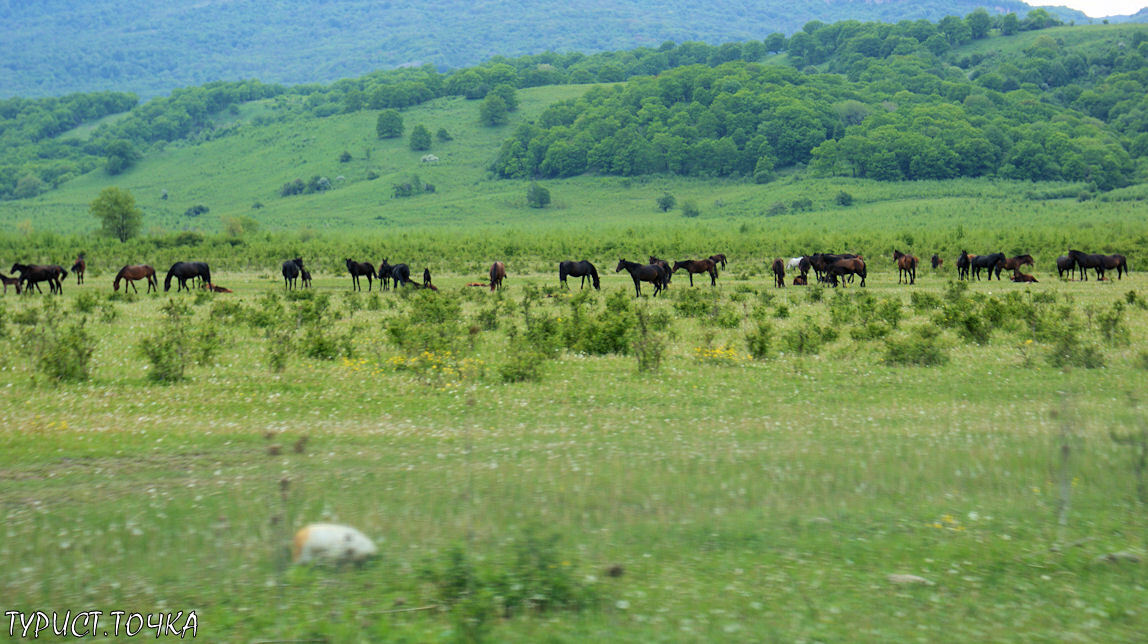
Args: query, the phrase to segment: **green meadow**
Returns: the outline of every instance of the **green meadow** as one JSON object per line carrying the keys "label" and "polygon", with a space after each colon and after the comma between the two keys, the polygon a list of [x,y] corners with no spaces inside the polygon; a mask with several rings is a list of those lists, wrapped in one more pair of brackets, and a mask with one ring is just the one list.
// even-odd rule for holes
{"label": "green meadow", "polygon": [[[554,274],[510,266],[507,287],[499,294],[464,284],[484,280],[483,271],[435,273],[438,289],[351,293],[349,277],[323,273],[310,291],[286,297],[277,273],[224,272],[214,278],[232,294],[113,295],[102,277],[57,296],[3,298],[4,357],[0,362],[0,502],[6,523],[0,590],[6,610],[197,611],[198,637],[211,641],[584,641],[940,641],[1033,640],[1136,641],[1145,629],[1144,391],[1148,318],[1138,273],[1113,283],[1059,281],[1038,268],[1038,285],[981,281],[963,290],[946,270],[921,269],[916,286],[898,286],[889,271],[871,273],[866,288],[775,287],[733,256],[715,287],[677,275],[666,296],[634,298],[630,279],[601,263],[602,292],[560,289]],[[345,521],[375,539],[380,556],[364,566],[289,566],[286,551],[293,530],[313,521]],[[86,379],[58,381],[40,360],[68,351],[56,343],[80,319],[91,351]],[[176,360],[186,368],[181,379],[157,383],[143,347],[185,337]]]}

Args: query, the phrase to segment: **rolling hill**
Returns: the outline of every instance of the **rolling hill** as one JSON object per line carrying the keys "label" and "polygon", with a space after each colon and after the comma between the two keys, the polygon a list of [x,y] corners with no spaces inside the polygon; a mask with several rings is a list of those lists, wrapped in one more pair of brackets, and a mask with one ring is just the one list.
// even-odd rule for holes
{"label": "rolling hill", "polygon": [[[817,3],[723,0],[700,3],[675,0],[659,3],[656,11],[640,0],[578,0],[574,2],[462,2],[458,0],[311,0],[298,2],[206,0],[193,3],[158,3],[147,0],[92,0],[81,4],[65,0],[6,0],[0,3],[0,23],[5,25],[5,41],[0,47],[0,96],[36,97],[107,90],[134,92],[145,98],[212,81],[250,79],[286,84],[325,83],[379,69],[430,63],[441,70],[475,65],[497,56],[517,56],[548,51],[589,53],[656,45],[665,41],[718,43],[762,39],[772,32],[793,33],[810,21],[854,20],[892,22],[966,14],[984,5],[993,13],[1015,12],[1023,17],[1031,7],[1017,0],[887,0],[835,0]],[[1084,14],[1063,8],[1048,8],[1065,22],[1090,23]]]}

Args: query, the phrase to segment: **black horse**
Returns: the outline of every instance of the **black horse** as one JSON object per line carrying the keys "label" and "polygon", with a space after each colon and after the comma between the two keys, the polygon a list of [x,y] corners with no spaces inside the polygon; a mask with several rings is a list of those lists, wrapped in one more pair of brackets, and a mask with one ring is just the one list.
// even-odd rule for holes
{"label": "black horse", "polygon": [[368,280],[368,292],[372,287],[372,281],[376,274],[374,270],[373,265],[369,262],[356,262],[348,258],[345,260],[346,266],[351,275],[353,282],[353,290],[361,290],[360,276],[366,276]]}
{"label": "black horse", "polygon": [[986,255],[979,255],[971,258],[970,262],[973,278],[980,280],[980,271],[987,268],[988,274],[988,280],[992,280],[994,272],[998,281],[1000,280],[1000,273],[1006,258],[1003,253],[998,252]]}
{"label": "black horse", "polygon": [[962,250],[957,262],[958,280],[969,279],[969,275],[971,259],[966,250]]}
{"label": "black horse", "polygon": [[931,265],[934,270],[938,269],[943,263],[943,259],[937,254],[933,254],[931,258]]}
{"label": "black horse", "polygon": [[391,276],[392,268],[387,259],[385,257],[379,266],[377,274],[381,284],[381,289],[385,290],[389,290],[391,281]]}
{"label": "black horse", "polygon": [[616,268],[616,273],[624,269],[628,271],[634,282],[636,292],[636,296],[640,296],[640,282],[644,281],[652,283],[654,287],[654,297],[665,287],[668,277],[668,273],[660,266],[653,264],[643,265],[625,260],[621,259]]}
{"label": "black horse", "polygon": [[285,289],[292,289],[296,288],[298,279],[303,269],[303,262],[301,258],[295,258],[283,262],[282,267],[282,272],[285,282]]}
{"label": "black horse", "polygon": [[77,285],[84,283],[84,276],[86,269],[86,261],[83,253],[80,253],[78,256],[71,269],[77,278]]}
{"label": "black horse", "polygon": [[1118,273],[1118,279],[1122,279],[1122,275],[1128,270],[1125,256],[1117,254],[1112,255],[1092,254],[1086,254],[1076,250],[1069,250],[1069,256],[1080,268],[1082,280],[1087,280],[1086,269],[1091,268],[1095,270],[1098,279],[1103,279],[1105,271],[1115,269]]}
{"label": "black horse", "polygon": [[395,288],[397,288],[401,285],[410,284],[414,284],[410,278],[410,270],[408,265],[402,263],[394,265],[391,269],[391,279],[393,280]]}
{"label": "black horse", "polygon": [[1064,273],[1068,272],[1071,279],[1075,277],[1076,263],[1074,259],[1066,255],[1057,258],[1056,263],[1059,278],[1063,278]]}
{"label": "black horse", "polygon": [[580,288],[584,288],[587,276],[591,278],[593,288],[600,291],[600,283],[598,274],[593,264],[588,261],[584,260],[579,262],[571,261],[562,261],[559,265],[559,276],[561,284],[568,287],[567,276],[581,277],[582,279]]}
{"label": "black horse", "polygon": [[170,286],[173,276],[178,280],[177,293],[181,290],[192,290],[187,285],[187,281],[193,279],[199,279],[204,283],[210,285],[211,281],[210,271],[207,264],[203,262],[177,262],[171,266],[164,280],[164,292],[170,291]]}
{"label": "black horse", "polygon": [[667,261],[651,255],[649,258],[649,263],[660,266],[666,271],[669,276],[667,283],[673,282],[672,281],[673,270]]}
{"label": "black horse", "polygon": [[24,285],[26,292],[30,293],[33,287],[42,295],[42,291],[39,286],[39,282],[48,281],[50,288],[50,293],[62,293],[62,282],[68,273],[59,265],[30,265],[15,263],[12,267],[11,272],[18,273],[18,278]]}
{"label": "black horse", "polygon": [[302,283],[304,288],[311,288],[311,283],[312,279],[311,275],[309,271],[305,269],[301,269],[301,277]]}

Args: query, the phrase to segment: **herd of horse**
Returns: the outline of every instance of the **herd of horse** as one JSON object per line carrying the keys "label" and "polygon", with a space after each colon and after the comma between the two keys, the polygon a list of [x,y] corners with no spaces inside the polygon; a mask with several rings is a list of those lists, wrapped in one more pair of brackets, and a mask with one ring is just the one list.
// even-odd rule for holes
{"label": "herd of horse", "polygon": [[[817,281],[836,287],[859,277],[861,287],[866,286],[867,268],[864,257],[855,254],[815,253],[785,260],[778,258],[771,263],[775,287],[785,287],[786,271],[794,272],[793,285],[808,285],[808,273],[813,272]],[[651,255],[646,264],[620,259],[614,272],[627,271],[633,281],[636,296],[641,296],[641,282],[651,283],[655,297],[668,287],[675,273],[684,269],[692,287],[694,274],[708,274],[712,287],[717,285],[718,267],[726,268],[727,256],[719,253],[703,259],[669,262]],[[974,256],[963,249],[956,263],[958,280],[980,279],[983,270],[989,279],[1001,280],[1001,271],[1012,271],[1013,282],[1038,282],[1033,276],[1022,272],[1022,267],[1036,265],[1030,254],[1007,257],[1002,252]],[[424,269],[421,286],[412,280],[410,267],[403,263],[391,265],[385,257],[377,269],[371,262],[358,262],[346,257],[345,264],[352,279],[352,290],[361,290],[360,277],[367,277],[369,292],[376,278],[384,290],[406,286],[438,290],[432,283],[429,269]],[[1081,281],[1087,281],[1089,269],[1093,269],[1098,280],[1107,281],[1106,272],[1115,270],[1119,280],[1130,271],[1124,255],[1086,254],[1076,249],[1056,260],[1058,275],[1074,280],[1078,269]],[[69,272],[59,265],[32,265],[16,262],[11,270],[17,277],[0,276],[6,294],[8,286],[14,286],[17,292],[42,292],[40,284],[47,281],[51,293],[62,293],[62,285]],[[173,279],[178,280],[177,291],[190,290],[188,283],[218,292],[231,292],[212,283],[209,265],[203,262],[175,262],[164,279],[164,291],[169,292]],[[147,292],[158,291],[158,279],[154,267],[140,264],[123,266],[114,277],[113,290],[118,291],[122,282],[137,292],[136,281],[146,280]],[[560,261],[558,268],[560,285],[568,287],[568,277],[580,277],[583,289],[589,277],[593,289],[600,289],[600,279],[595,266],[589,261]],[[311,275],[299,257],[282,262],[285,290],[311,287]],[[894,249],[892,258],[898,269],[898,283],[915,284],[919,258]],[[507,276],[505,263],[497,261],[489,269],[489,283],[471,283],[470,286],[489,286],[491,292],[500,288]],[[71,268],[79,284],[83,284],[87,261],[81,253]],[[931,259],[933,269],[939,269],[945,261],[934,253]]]}

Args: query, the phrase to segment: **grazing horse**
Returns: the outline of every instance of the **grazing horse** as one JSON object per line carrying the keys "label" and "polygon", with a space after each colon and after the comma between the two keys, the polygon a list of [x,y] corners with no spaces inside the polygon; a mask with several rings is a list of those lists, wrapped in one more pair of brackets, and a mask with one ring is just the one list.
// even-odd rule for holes
{"label": "grazing horse", "polygon": [[394,282],[394,286],[397,288],[401,285],[410,284],[414,284],[410,278],[410,270],[408,265],[402,263],[394,265],[391,269],[391,278]]}
{"label": "grazing horse", "polygon": [[997,279],[1000,280],[1000,274],[1005,258],[1004,254],[999,252],[986,255],[974,256],[970,256],[970,266],[972,270],[972,274],[975,279],[980,279],[980,271],[987,268],[988,274],[987,279],[991,281],[995,271]]}
{"label": "grazing horse", "polygon": [[804,255],[799,257],[795,257],[788,259],[785,263],[785,268],[791,271],[798,270],[802,260],[804,259]]}
{"label": "grazing horse", "polygon": [[372,280],[376,275],[373,266],[370,262],[356,262],[346,257],[345,264],[352,277],[353,285],[353,291],[357,290],[361,291],[361,284],[359,278],[364,275],[368,280],[368,292],[372,287]]}
{"label": "grazing horse", "polygon": [[50,288],[50,293],[62,293],[62,282],[68,273],[61,267],[57,265],[30,265],[15,263],[10,272],[19,273],[19,279],[23,284],[23,288],[30,294],[33,287],[42,295],[42,291],[39,286],[39,282],[48,281]]}
{"label": "grazing horse", "polygon": [[1024,265],[1034,266],[1034,260],[1030,254],[1023,254],[1010,258],[1006,258],[1003,263],[1002,267],[1004,270],[1015,271],[1020,267]]}
{"label": "grazing horse", "polygon": [[919,261],[917,257],[905,254],[896,249],[894,249],[893,258],[897,265],[899,270],[899,278],[898,283],[901,284],[903,276],[908,278],[910,285],[915,284],[915,274]]}
{"label": "grazing horse", "polygon": [[78,256],[71,269],[77,278],[77,285],[84,283],[84,274],[86,270],[86,263],[83,252]]}
{"label": "grazing horse", "polygon": [[842,277],[841,285],[844,286],[844,277],[847,275],[859,275],[861,278],[860,286],[864,287],[867,274],[867,270],[866,265],[863,259],[859,257],[838,260],[831,265],[827,271],[827,279],[832,286],[836,287],[838,284],[838,276]]}
{"label": "grazing horse", "polygon": [[785,270],[786,266],[784,260],[777,258],[772,263],[771,268],[775,278],[775,287],[782,288],[786,285],[784,281],[785,275]]}
{"label": "grazing horse", "polygon": [[673,266],[673,272],[684,268],[688,273],[691,287],[693,286],[692,275],[696,273],[708,273],[711,278],[711,286],[716,286],[717,272],[715,262],[709,258],[700,260],[687,260],[675,262]]}
{"label": "grazing horse", "polygon": [[1068,272],[1070,280],[1075,278],[1076,265],[1075,260],[1066,255],[1067,256],[1059,256],[1056,261],[1056,264],[1058,272],[1058,277],[1062,279],[1065,272]]}
{"label": "grazing horse", "polygon": [[113,284],[113,291],[119,291],[121,279],[126,281],[125,290],[126,293],[126,285],[131,285],[134,291],[138,294],[138,289],[133,282],[140,279],[147,279],[147,288],[144,293],[149,293],[154,289],[158,294],[158,281],[154,268],[149,265],[125,265],[115,276]]}
{"label": "grazing horse", "polygon": [[938,256],[938,255],[934,253],[931,258],[931,265],[934,270],[938,269],[943,263],[943,259]]}
{"label": "grazing horse", "polygon": [[720,264],[723,271],[726,267],[727,261],[726,255],[719,253],[710,256],[709,259],[715,262],[715,264]]}
{"label": "grazing horse", "polygon": [[170,291],[170,283],[174,276],[179,282],[177,289],[177,293],[181,290],[191,290],[186,284],[188,280],[198,278],[202,283],[210,285],[211,281],[210,271],[207,264],[202,262],[176,262],[169,270],[165,278],[164,285],[164,292]]}
{"label": "grazing horse", "polygon": [[1086,269],[1093,268],[1096,272],[1098,279],[1103,278],[1106,270],[1116,270],[1118,274],[1118,279],[1122,279],[1122,275],[1128,270],[1125,256],[1117,254],[1113,255],[1091,254],[1086,254],[1076,250],[1069,250],[1069,255],[1080,269],[1083,280],[1087,280]]}
{"label": "grazing horse", "polygon": [[559,273],[560,283],[568,288],[567,276],[582,277],[580,288],[584,288],[587,276],[591,278],[593,288],[600,291],[600,283],[598,274],[593,264],[588,261],[584,260],[576,262],[567,260],[559,263]]}
{"label": "grazing horse", "polygon": [[857,255],[853,254],[838,254],[817,253],[808,256],[809,262],[814,271],[818,281],[825,281],[829,268],[836,262],[843,259],[856,259],[861,258]]}
{"label": "grazing horse", "polygon": [[0,273],[0,281],[2,281],[4,289],[4,293],[6,294],[8,286],[11,285],[15,287],[17,295],[22,292],[22,288],[20,284],[20,279],[17,277],[9,277]]}
{"label": "grazing horse", "polygon": [[660,259],[655,257],[651,255],[649,258],[649,263],[660,266],[668,274],[667,285],[672,281],[672,271],[669,263],[665,260]]}
{"label": "grazing horse", "polygon": [[1038,283],[1038,280],[1034,276],[1020,272],[1019,268],[1013,268],[1013,274],[1010,279],[1014,282]]}
{"label": "grazing horse", "polygon": [[312,279],[311,275],[307,269],[301,269],[301,277],[302,283],[304,288],[311,288],[311,283]]}
{"label": "grazing horse", "polygon": [[793,278],[793,286],[803,286],[807,285],[807,277],[804,275],[798,275]]}
{"label": "grazing horse", "polygon": [[502,283],[506,276],[505,264],[501,261],[497,261],[492,264],[489,272],[490,282],[490,286],[489,287],[492,292],[502,287]]}
{"label": "grazing horse", "polygon": [[636,296],[640,296],[640,282],[645,281],[654,284],[654,297],[664,288],[667,281],[668,275],[661,266],[653,264],[643,265],[625,260],[621,259],[616,268],[616,273],[624,269],[628,271],[633,280],[636,291]]}
{"label": "grazing horse", "polygon": [[282,272],[285,282],[285,289],[295,289],[297,286],[297,281],[303,269],[303,262],[301,258],[295,258],[283,262],[282,267]]}

